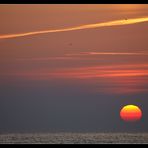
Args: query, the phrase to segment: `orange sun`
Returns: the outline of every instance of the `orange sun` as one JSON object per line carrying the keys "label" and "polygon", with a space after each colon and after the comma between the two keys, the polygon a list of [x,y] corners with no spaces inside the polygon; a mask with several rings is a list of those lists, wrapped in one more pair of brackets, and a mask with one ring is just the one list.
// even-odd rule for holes
{"label": "orange sun", "polygon": [[120,117],[125,121],[137,121],[141,119],[142,115],[142,113],[141,109],[137,106],[133,105],[127,105],[123,107],[120,112]]}

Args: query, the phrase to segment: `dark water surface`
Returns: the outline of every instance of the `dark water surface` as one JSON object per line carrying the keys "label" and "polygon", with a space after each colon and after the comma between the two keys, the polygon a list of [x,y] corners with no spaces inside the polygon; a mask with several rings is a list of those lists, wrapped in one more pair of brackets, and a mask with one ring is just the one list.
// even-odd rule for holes
{"label": "dark water surface", "polygon": [[135,144],[136,143],[142,143],[140,144],[148,143],[148,133],[51,133],[47,134],[42,133],[38,134],[1,134],[0,137],[0,143],[3,144],[26,144],[67,144],[89,144],[114,143],[123,143],[127,144],[131,143]]}

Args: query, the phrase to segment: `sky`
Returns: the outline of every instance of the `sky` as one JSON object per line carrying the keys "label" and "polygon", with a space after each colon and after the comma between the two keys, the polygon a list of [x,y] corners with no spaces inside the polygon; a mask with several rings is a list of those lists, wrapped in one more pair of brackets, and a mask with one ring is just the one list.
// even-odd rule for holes
{"label": "sky", "polygon": [[[148,4],[48,4],[2,5],[1,3],[0,8],[0,102],[0,133],[7,132],[148,132],[148,65],[148,27]],[[143,116],[140,121],[130,123],[123,121],[120,117],[120,112],[121,108],[129,104],[137,105],[142,111]]]}

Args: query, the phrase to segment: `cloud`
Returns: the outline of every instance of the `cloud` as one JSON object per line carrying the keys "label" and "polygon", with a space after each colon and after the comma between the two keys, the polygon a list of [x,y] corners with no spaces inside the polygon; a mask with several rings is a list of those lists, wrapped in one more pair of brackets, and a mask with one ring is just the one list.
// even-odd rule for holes
{"label": "cloud", "polygon": [[134,56],[135,55],[139,55],[137,56],[142,55],[143,56],[144,55],[148,55],[148,53],[144,52],[143,53],[141,52],[79,52],[81,53],[71,54],[65,54],[68,56],[81,56],[94,55],[126,55],[124,56],[129,55]]}
{"label": "cloud", "polygon": [[124,56],[148,56],[148,53],[144,52],[82,52],[78,53],[74,53],[66,54],[62,56],[45,57],[27,58],[19,58],[15,60],[24,61],[43,61],[58,60],[97,60],[99,59],[91,56],[98,56],[96,55],[101,56],[105,55],[110,56],[119,56],[117,55]]}
{"label": "cloud", "polygon": [[35,35],[44,34],[51,33],[66,32],[80,30],[87,29],[91,29],[103,27],[107,27],[118,26],[127,25],[139,23],[146,22],[148,21],[148,17],[144,17],[142,18],[133,18],[129,19],[117,20],[111,21],[100,23],[89,24],[78,26],[72,27],[61,29],[48,30],[38,31],[28,32],[24,33],[12,34],[0,35],[0,39],[8,39],[20,37],[30,36]]}
{"label": "cloud", "polygon": [[127,64],[123,65],[119,64],[120,65],[102,65],[86,67],[66,68],[51,69],[47,68],[41,69],[20,71],[12,73],[7,74],[3,75],[9,77],[14,77],[23,79],[27,80],[44,81],[52,80],[57,81],[64,80],[64,82],[69,81],[80,83],[90,86],[90,92],[107,93],[117,94],[121,94],[132,93],[147,92],[148,88],[148,78],[147,80],[148,74],[148,64]]}

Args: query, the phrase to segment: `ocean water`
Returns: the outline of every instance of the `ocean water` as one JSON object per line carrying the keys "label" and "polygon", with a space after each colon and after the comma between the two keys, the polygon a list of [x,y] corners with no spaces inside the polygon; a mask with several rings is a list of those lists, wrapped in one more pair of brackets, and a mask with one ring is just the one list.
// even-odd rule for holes
{"label": "ocean water", "polygon": [[148,133],[107,133],[48,133],[50,134],[41,133],[39,134],[0,134],[0,144],[113,144],[123,143],[128,144],[148,144]]}

